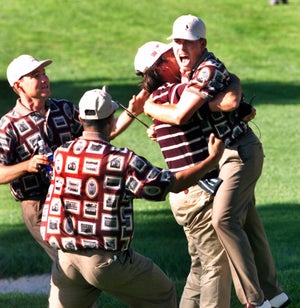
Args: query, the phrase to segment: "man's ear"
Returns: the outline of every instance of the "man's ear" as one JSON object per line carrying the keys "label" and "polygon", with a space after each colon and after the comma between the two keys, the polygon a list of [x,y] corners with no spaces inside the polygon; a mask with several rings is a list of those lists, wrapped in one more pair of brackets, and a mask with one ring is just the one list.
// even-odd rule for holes
{"label": "man's ear", "polygon": [[207,44],[207,40],[202,38],[201,37],[200,43],[202,48],[205,48]]}
{"label": "man's ear", "polygon": [[21,88],[20,83],[21,82],[17,81],[13,84],[13,87],[12,88],[15,93],[19,95],[19,92]]}

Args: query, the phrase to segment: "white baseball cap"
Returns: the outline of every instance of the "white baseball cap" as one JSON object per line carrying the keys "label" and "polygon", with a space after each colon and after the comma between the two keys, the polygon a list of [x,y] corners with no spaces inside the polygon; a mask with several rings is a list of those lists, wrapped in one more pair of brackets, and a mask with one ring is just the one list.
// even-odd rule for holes
{"label": "white baseball cap", "polygon": [[167,38],[170,39],[180,39],[189,40],[193,41],[198,40],[201,38],[206,38],[206,27],[203,21],[197,17],[190,14],[188,15],[184,15],[177,18],[173,24],[173,30],[172,35]]}
{"label": "white baseball cap", "polygon": [[81,118],[87,120],[96,120],[103,119],[108,117],[118,108],[118,104],[112,100],[111,95],[107,91],[107,87],[103,85],[102,89],[96,89],[90,90],[84,93],[80,100],[79,105],[79,113]]}
{"label": "white baseball cap", "polygon": [[147,69],[149,69],[160,57],[162,55],[166,52],[172,48],[172,44],[166,44],[156,41],[151,41],[146,43],[139,48],[135,57],[134,63],[135,71],[139,71],[143,73],[145,73]]}
{"label": "white baseball cap", "polygon": [[42,66],[44,67],[47,66],[52,63],[52,60],[48,59],[40,61],[34,57],[30,55],[20,55],[20,56],[16,58],[8,65],[7,70],[7,78],[9,83],[12,88],[14,84],[14,83],[20,79],[22,77],[30,73],[36,69]]}

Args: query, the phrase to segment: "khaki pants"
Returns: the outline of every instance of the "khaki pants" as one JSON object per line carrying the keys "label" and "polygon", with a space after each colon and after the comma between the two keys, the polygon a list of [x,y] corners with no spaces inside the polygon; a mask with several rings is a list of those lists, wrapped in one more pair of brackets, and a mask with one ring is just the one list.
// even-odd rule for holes
{"label": "khaki pants", "polygon": [[236,145],[230,149],[226,149],[220,162],[220,172],[219,177],[223,179],[223,182],[219,188],[214,199],[213,210],[213,225],[222,244],[226,251],[229,261],[233,280],[237,296],[242,304],[249,302],[259,305],[263,301],[265,297],[270,299],[282,291],[278,283],[276,269],[267,238],[262,224],[256,209],[254,192],[256,183],[261,174],[264,156],[262,146],[257,137],[251,131],[238,141]]}
{"label": "khaki pants", "polygon": [[102,290],[118,298],[131,307],[142,308],[177,308],[177,302],[175,288],[172,282],[152,260],[141,255],[130,249],[129,251],[121,253],[117,253],[100,250],[94,250],[78,251],[73,253],[58,251],[58,258],[54,263],[52,269],[52,276],[49,303],[50,308],[77,308],[91,307],[99,296]]}
{"label": "khaki pants", "polygon": [[210,195],[202,190],[198,185],[196,185],[183,192],[177,194],[171,193],[170,198],[171,207],[176,220],[182,224],[184,223],[183,217],[185,217],[185,224],[183,228],[188,242],[188,249],[191,259],[191,266],[181,298],[180,305],[181,308],[197,308],[201,307],[210,308],[229,308],[231,295],[231,278],[230,271],[225,251],[221,245],[213,228],[211,219],[212,211],[212,199]]}
{"label": "khaki pants", "polygon": [[41,202],[36,200],[25,200],[21,202],[22,214],[24,222],[32,236],[45,251],[53,261],[56,257],[57,255],[57,251],[53,248],[46,242],[42,239],[40,232],[40,227],[41,219],[43,208],[43,206]]}

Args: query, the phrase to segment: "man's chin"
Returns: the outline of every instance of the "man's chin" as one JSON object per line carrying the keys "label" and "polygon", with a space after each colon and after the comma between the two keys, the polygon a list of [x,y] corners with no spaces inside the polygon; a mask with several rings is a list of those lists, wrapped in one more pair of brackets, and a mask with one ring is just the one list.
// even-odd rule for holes
{"label": "man's chin", "polygon": [[192,71],[190,70],[192,69],[188,66],[180,66],[180,69],[181,73],[188,72]]}
{"label": "man's chin", "polygon": [[43,91],[40,95],[42,96],[40,97],[46,98],[50,97],[51,93],[49,90],[47,91]]}
{"label": "man's chin", "polygon": [[50,98],[50,94],[48,95],[40,95],[39,98],[40,100],[45,101],[49,98]]}

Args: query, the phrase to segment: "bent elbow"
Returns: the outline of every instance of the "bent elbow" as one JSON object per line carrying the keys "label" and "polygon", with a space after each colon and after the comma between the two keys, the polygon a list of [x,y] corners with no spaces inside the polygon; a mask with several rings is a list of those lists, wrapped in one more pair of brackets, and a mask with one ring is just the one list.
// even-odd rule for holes
{"label": "bent elbow", "polygon": [[239,107],[240,103],[240,98],[234,96],[230,96],[230,97],[226,99],[224,103],[223,102],[219,108],[223,111],[226,112],[231,112],[235,110]]}
{"label": "bent elbow", "polygon": [[187,123],[189,119],[187,116],[181,115],[176,115],[178,116],[174,117],[173,124],[176,125],[183,125]]}
{"label": "bent elbow", "polygon": [[240,101],[238,100],[233,100],[231,103],[230,107],[229,105],[230,111],[234,111],[235,110],[239,107]]}

